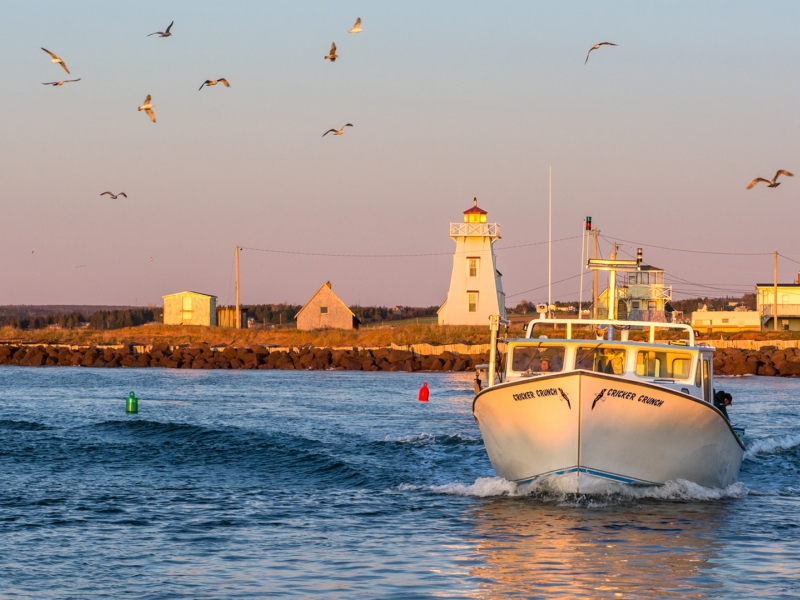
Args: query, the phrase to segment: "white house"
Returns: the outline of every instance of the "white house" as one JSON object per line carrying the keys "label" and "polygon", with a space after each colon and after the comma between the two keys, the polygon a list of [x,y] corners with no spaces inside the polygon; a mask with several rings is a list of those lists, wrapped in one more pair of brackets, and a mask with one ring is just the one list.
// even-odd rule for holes
{"label": "white house", "polygon": [[[800,330],[800,273],[798,279],[796,283],[786,284],[777,284],[777,313],[780,330]],[[776,299],[774,284],[756,284],[757,309],[761,317],[761,323],[764,330],[773,330]]]}
{"label": "white house", "polygon": [[488,326],[490,315],[499,315],[505,319],[505,296],[502,290],[501,274],[496,267],[496,257],[493,251],[493,245],[500,237],[498,223],[487,223],[487,213],[478,207],[476,198],[472,207],[464,212],[464,223],[450,223],[450,238],[456,242],[450,286],[447,299],[438,312],[438,324],[443,325],[475,325]]}

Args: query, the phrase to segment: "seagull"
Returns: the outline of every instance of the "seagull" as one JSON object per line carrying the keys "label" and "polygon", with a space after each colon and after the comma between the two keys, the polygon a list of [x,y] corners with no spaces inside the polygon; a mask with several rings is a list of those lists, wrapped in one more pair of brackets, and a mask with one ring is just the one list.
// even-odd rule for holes
{"label": "seagull", "polygon": [[341,127],[343,128],[338,130],[333,128],[325,132],[322,137],[324,137],[329,133],[334,133],[334,135],[343,135],[344,131],[344,128],[348,126],[353,127],[353,125],[349,123],[348,123]]}
{"label": "seagull", "polygon": [[76,266],[76,269],[86,267],[86,265],[84,264],[82,265],[80,265]]}
{"label": "seagull", "polygon": [[747,185],[746,189],[750,189],[754,187],[759,182],[764,182],[768,184],[767,187],[774,188],[781,184],[777,180],[780,175],[784,175],[790,177],[795,176],[791,172],[784,170],[778,170],[772,180],[767,179],[758,177],[753,180]]}
{"label": "seagull", "polygon": [[49,54],[52,58],[52,63],[60,64],[63,69],[69,74],[71,74],[64,61],[52,52],[44,48],[40,48],[44,51]]}
{"label": "seagull", "polygon": [[336,53],[336,44],[334,43],[333,42],[330,51],[330,53],[323,58],[327,59],[333,62],[339,57]]}
{"label": "seagull", "polygon": [[122,196],[126,198],[127,200],[127,196],[125,192],[121,192],[117,194],[116,195],[109,191],[108,191],[100,194],[101,196],[108,195],[113,199],[117,199],[119,197],[117,196]]}
{"label": "seagull", "polygon": [[154,35],[159,35],[159,37],[170,37],[171,35],[170,30],[174,23],[174,21],[169,25],[164,32],[156,32],[149,34],[148,33],[148,37]]}
{"label": "seagull", "polygon": [[199,91],[205,86],[214,86],[218,84],[218,83],[222,83],[225,87],[230,87],[229,83],[226,78],[221,78],[217,80],[207,80],[200,86]]}
{"label": "seagull", "polygon": [[586,59],[584,64],[586,64],[588,61],[589,56],[591,52],[598,49],[602,46],[616,46],[618,45],[613,43],[607,42],[602,42],[600,43],[595,45],[588,51]]}
{"label": "seagull", "polygon": [[143,105],[137,108],[140,111],[144,110],[148,115],[151,121],[154,123],[156,122],[156,116],[152,110],[153,106],[151,103],[151,95],[148,95],[145,100]]}
{"label": "seagull", "polygon": [[356,22],[353,28],[349,30],[348,29],[348,33],[360,33],[363,31],[361,28],[362,19],[359,17]]}
{"label": "seagull", "polygon": [[81,78],[77,78],[79,79],[71,80],[66,80],[51,82],[46,82],[42,85],[61,86],[65,83],[72,82],[76,82],[81,80]]}

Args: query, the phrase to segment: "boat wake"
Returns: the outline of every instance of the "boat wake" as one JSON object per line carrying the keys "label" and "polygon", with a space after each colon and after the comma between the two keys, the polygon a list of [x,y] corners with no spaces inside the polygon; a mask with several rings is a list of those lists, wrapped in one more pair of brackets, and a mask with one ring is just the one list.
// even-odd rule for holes
{"label": "boat wake", "polygon": [[566,506],[606,506],[610,504],[649,499],[673,501],[709,501],[732,498],[740,498],[746,496],[748,492],[740,481],[723,489],[717,488],[709,488],[681,479],[670,481],[661,486],[634,486],[613,482],[602,485],[594,484],[591,493],[577,494],[563,491],[559,476],[550,476],[528,483],[518,484],[499,477],[480,477],[473,484],[453,483],[435,486],[417,486],[409,484],[403,484],[396,489],[403,491],[427,490],[437,494],[477,497],[481,498],[498,497],[527,497]]}
{"label": "boat wake", "polygon": [[760,455],[776,454],[800,446],[800,434],[787,435],[765,438],[753,441],[749,445],[744,455],[745,460],[749,459],[751,460]]}

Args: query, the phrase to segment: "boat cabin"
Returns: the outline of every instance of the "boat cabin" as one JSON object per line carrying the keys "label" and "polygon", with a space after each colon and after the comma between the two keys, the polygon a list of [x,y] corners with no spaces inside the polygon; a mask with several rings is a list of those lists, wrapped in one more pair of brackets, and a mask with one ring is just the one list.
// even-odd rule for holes
{"label": "boat cabin", "polygon": [[[531,320],[525,338],[507,340],[506,366],[503,381],[510,381],[556,373],[579,370],[599,372],[638,381],[653,383],[713,403],[713,376],[712,369],[714,348],[695,344],[691,326],[680,324],[645,322],[565,319]],[[562,340],[534,335],[535,325],[565,325],[567,334]],[[688,333],[688,341],[655,341],[655,328],[681,329]],[[576,339],[571,336],[575,326],[607,327],[601,339]],[[649,342],[628,341],[630,330],[649,330]],[[620,339],[614,339],[614,332],[622,327]]]}

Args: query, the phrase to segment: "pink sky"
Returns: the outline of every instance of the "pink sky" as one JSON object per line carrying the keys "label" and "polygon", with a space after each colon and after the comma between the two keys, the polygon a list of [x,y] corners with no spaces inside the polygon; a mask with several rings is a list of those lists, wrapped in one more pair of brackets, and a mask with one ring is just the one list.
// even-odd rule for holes
{"label": "pink sky", "polygon": [[[110,4],[96,0],[64,12],[56,2],[7,2],[0,30],[5,110],[0,115],[0,239],[0,304],[159,304],[162,295],[188,288],[217,295],[223,304],[233,300],[233,246],[335,254],[449,253],[448,222],[459,220],[474,196],[502,230],[499,248],[547,240],[547,167],[553,166],[554,238],[580,235],[583,217],[590,214],[603,235],[668,247],[737,252],[780,252],[800,261],[795,225],[800,179],[785,179],[781,188],[744,190],[753,176],[771,177],[778,168],[798,170],[798,47],[794,30],[800,7],[792,3],[675,3],[662,7],[640,3],[506,3],[501,6],[472,2],[378,4],[367,2],[274,5],[260,2],[216,3],[207,1]],[[242,299],[244,303],[304,302],[326,279],[348,304],[435,305],[445,299],[452,260],[450,255],[400,259],[330,258],[242,252]],[[745,291],[772,277],[772,256],[712,256],[645,248],[645,260],[682,279],[711,285],[708,296]],[[508,296],[547,284],[547,250],[545,245],[497,251]],[[581,243],[575,240],[554,245],[554,280],[578,275]],[[58,52],[81,82],[54,87],[40,85],[66,76],[39,47]],[[578,299],[577,279],[554,286],[554,299]],[[159,121],[154,125],[135,108],[151,93]],[[232,86],[196,90],[206,78],[228,78]],[[800,265],[781,259],[781,279],[793,280]],[[598,50],[584,66],[587,48],[606,39],[620,46]],[[546,299],[546,289],[510,297],[509,302]],[[344,136],[320,138],[324,130],[353,122]],[[675,282],[676,296],[696,296],[701,289]],[[175,21],[172,38],[145,37]],[[340,58],[334,65],[322,59],[335,40]],[[358,15],[363,19],[364,34],[346,34]],[[98,196],[105,190],[128,192],[128,200]]]}

